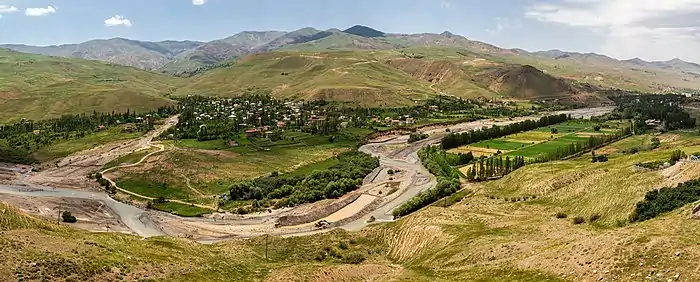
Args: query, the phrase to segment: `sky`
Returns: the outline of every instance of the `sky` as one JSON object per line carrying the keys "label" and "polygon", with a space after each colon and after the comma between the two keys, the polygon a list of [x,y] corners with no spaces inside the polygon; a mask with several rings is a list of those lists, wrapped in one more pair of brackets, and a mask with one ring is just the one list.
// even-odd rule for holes
{"label": "sky", "polygon": [[31,0],[0,0],[0,44],[52,45],[84,42],[89,40],[118,37],[149,41],[172,40],[191,40],[208,41],[227,37],[244,30],[275,30],[290,31],[305,27],[345,29],[358,23],[389,33],[451,32],[506,48],[520,48],[530,51],[557,49],[568,51],[601,53],[620,59],[641,58],[647,60],[667,60],[676,58],[700,63],[700,0],[363,0],[344,1],[328,0]]}

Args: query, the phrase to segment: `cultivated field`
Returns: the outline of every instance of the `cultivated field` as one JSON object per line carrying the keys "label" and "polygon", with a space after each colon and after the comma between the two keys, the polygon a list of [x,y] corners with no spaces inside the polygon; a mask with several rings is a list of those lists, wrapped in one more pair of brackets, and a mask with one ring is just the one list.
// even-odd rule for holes
{"label": "cultivated field", "polygon": [[[509,156],[522,156],[528,158],[534,158],[540,155],[555,151],[559,148],[574,143],[584,141],[591,136],[610,133],[628,124],[615,121],[608,121],[603,123],[587,120],[574,120],[551,126],[543,127],[537,129],[479,142],[449,150],[452,153],[466,153],[471,152],[476,156],[490,156],[496,154],[500,151],[503,154]],[[594,130],[595,125],[601,125],[599,131]]]}

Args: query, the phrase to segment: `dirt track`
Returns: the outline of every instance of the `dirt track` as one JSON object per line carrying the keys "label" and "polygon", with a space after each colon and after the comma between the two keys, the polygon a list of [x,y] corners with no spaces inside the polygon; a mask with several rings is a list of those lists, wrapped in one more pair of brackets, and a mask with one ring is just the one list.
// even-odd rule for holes
{"label": "dirt track", "polygon": [[[116,148],[103,147],[79,153],[63,160],[56,169],[51,169],[32,175],[25,180],[26,187],[0,185],[0,200],[3,193],[25,196],[58,197],[67,197],[89,199],[106,203],[114,214],[133,231],[142,236],[167,235],[187,237],[206,243],[222,240],[233,237],[249,237],[267,234],[285,236],[301,236],[326,231],[315,229],[311,223],[275,228],[278,218],[294,211],[288,209],[244,216],[227,215],[220,218],[216,216],[208,218],[184,218],[164,213],[144,210],[114,201],[102,192],[87,192],[70,189],[50,188],[40,184],[53,183],[70,184],[75,182],[77,187],[85,187],[85,175],[91,170],[95,170],[110,161],[139,149],[153,146],[150,141],[178,121],[176,117],[167,121],[165,125],[141,138],[126,142]],[[380,169],[357,190],[361,196],[322,219],[332,222],[358,218],[339,227],[349,230],[358,230],[367,225],[369,217],[374,217],[377,222],[392,221],[391,211],[422,191],[433,187],[436,181],[420,163],[416,154],[420,148],[439,143],[448,127],[452,133],[496,125],[503,125],[529,119],[539,118],[541,115],[511,119],[491,120],[482,120],[460,124],[422,129],[431,137],[411,144],[407,144],[408,135],[396,136],[373,141],[361,147],[361,151],[380,158]],[[558,112],[570,114],[575,117],[588,117],[602,114],[611,111],[611,107],[573,110]],[[401,172],[391,176],[381,172],[389,169]],[[20,191],[28,187],[44,190],[36,191]],[[397,189],[390,194],[388,187]],[[384,191],[380,195],[377,191]]]}

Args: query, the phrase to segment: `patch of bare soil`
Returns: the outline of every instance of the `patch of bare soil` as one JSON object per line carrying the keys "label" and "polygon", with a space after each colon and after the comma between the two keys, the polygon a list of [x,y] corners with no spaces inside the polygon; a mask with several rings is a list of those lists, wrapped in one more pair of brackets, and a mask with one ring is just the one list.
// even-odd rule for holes
{"label": "patch of bare soil", "polygon": [[112,231],[130,233],[130,230],[123,224],[115,213],[102,202],[93,200],[72,198],[55,198],[33,197],[27,197],[5,194],[0,194],[0,200],[17,207],[24,212],[52,220],[58,220],[59,216],[59,212],[67,211],[77,218],[77,222],[68,225],[92,231]]}
{"label": "patch of bare soil", "polygon": [[674,165],[661,171],[661,173],[666,179],[663,186],[668,187],[675,186],[681,183],[691,180],[700,178],[700,163],[695,163],[680,161]]}
{"label": "patch of bare soil", "polygon": [[658,138],[661,143],[666,143],[676,141],[683,137],[681,135],[675,134],[667,133],[669,134],[664,134],[658,135]]}
{"label": "patch of bare soil", "polygon": [[1,104],[19,95],[18,93],[9,91],[0,91],[0,104]]}

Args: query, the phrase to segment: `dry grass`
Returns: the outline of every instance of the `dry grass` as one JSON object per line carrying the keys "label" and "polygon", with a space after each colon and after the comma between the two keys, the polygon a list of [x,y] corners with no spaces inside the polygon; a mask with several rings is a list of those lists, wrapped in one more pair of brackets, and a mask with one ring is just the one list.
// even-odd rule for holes
{"label": "dry grass", "polygon": [[[467,146],[460,146],[462,147],[455,148],[448,150],[448,152],[457,154],[462,153],[467,153],[471,152],[475,157],[484,156],[491,156],[498,152],[500,150],[496,149],[490,149],[481,147]],[[511,151],[505,150],[501,150],[502,153],[506,153]]]}

